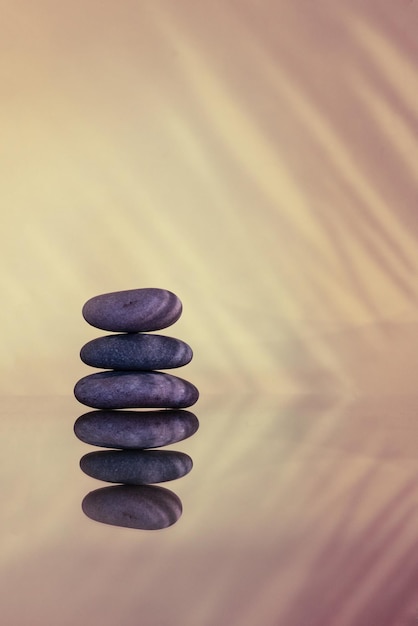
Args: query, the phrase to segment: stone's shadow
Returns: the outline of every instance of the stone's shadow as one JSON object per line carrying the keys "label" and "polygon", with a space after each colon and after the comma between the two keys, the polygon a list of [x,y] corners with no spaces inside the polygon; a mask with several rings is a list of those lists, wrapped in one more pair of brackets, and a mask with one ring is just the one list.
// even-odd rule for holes
{"label": "stone's shadow", "polygon": [[182,513],[182,502],[175,493],[163,487],[147,485],[116,485],[98,489],[87,494],[82,503],[82,509],[86,516],[98,522],[121,527],[146,530],[157,530],[169,527],[177,521]]}
{"label": "stone's shadow", "polygon": [[193,435],[199,429],[199,422],[196,416],[188,410],[163,409],[163,410],[124,411],[116,410],[101,410],[91,411],[80,416],[74,424],[75,435],[82,441],[92,445],[109,448],[136,449],[154,448],[164,446],[181,441]]}
{"label": "stone's shadow", "polygon": [[80,461],[80,467],[87,475],[100,480],[108,482],[136,485],[159,483],[177,479],[191,471],[193,464],[192,459],[186,454],[178,451],[166,450],[106,450],[104,451],[94,451],[83,456]]}
{"label": "stone's shadow", "polygon": [[162,529],[173,525],[182,514],[182,502],[172,491],[154,484],[177,479],[189,473],[193,466],[192,458],[181,451],[152,449],[178,442],[193,435],[199,429],[199,421],[193,413],[185,410],[166,409],[137,411],[115,410],[97,410],[81,415],[74,424],[75,435],[85,443],[110,449],[87,453],[80,459],[80,467],[88,475],[99,480],[119,484],[94,490],[86,495],[82,503],[82,510],[90,519],[107,524],[123,527],[146,530]]}

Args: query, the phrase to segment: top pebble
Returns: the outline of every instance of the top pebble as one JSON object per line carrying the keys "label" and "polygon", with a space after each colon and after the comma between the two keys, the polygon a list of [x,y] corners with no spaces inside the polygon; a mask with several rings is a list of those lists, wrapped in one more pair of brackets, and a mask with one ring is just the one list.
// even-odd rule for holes
{"label": "top pebble", "polygon": [[146,332],[163,329],[175,323],[182,314],[182,303],[176,295],[168,290],[156,288],[142,288],[109,293],[96,296],[87,301],[83,307],[82,312],[84,318],[90,325],[103,330],[114,332],[126,332],[130,333],[141,332]]}

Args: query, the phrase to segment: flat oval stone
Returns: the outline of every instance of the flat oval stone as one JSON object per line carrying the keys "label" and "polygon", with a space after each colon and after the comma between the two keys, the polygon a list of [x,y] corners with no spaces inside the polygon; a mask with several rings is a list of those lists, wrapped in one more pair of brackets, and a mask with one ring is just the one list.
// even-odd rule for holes
{"label": "flat oval stone", "polygon": [[107,450],[91,452],[83,456],[80,461],[80,466],[83,472],[96,479],[110,482],[137,485],[164,482],[177,479],[189,473],[193,466],[192,459],[186,454],[178,451],[168,450]]}
{"label": "flat oval stone", "polygon": [[82,503],[82,510],[89,518],[102,523],[128,528],[148,530],[156,530],[169,527],[177,521],[182,513],[182,504],[178,496],[171,491],[163,487],[147,485],[136,486],[130,485],[110,486],[95,490],[86,495]]}
{"label": "flat oval stone", "polygon": [[79,439],[88,444],[104,447],[130,449],[137,449],[159,447],[171,444],[187,438],[194,434],[199,428],[198,418],[191,412],[184,410],[165,410],[143,411],[124,411],[114,410],[92,411],[80,416],[74,424],[74,432]]}
{"label": "flat oval stone", "polygon": [[81,360],[88,365],[105,369],[128,370],[154,370],[175,368],[185,365],[191,361],[193,354],[190,346],[181,340],[167,336],[137,333],[111,335],[97,338],[84,345],[80,353]]}
{"label": "flat oval stone", "polygon": [[168,327],[178,320],[182,312],[182,303],[176,295],[168,290],[155,288],[142,288],[109,293],[96,296],[87,301],[83,306],[82,313],[85,320],[94,327],[113,332],[144,332],[158,330]]}
{"label": "flat oval stone", "polygon": [[82,403],[93,408],[106,409],[137,408],[183,408],[193,405],[199,397],[199,393],[196,387],[188,381],[166,373],[158,372],[149,372],[105,371],[86,376],[77,382],[74,389],[74,396]]}

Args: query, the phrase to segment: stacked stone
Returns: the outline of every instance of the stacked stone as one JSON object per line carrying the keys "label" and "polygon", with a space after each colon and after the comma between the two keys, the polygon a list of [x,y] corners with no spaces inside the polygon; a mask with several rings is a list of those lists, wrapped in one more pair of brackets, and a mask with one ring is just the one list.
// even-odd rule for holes
{"label": "stacked stone", "polygon": [[[182,304],[176,295],[164,289],[148,288],[116,292],[97,296],[89,300],[83,307],[83,316],[88,323],[96,327],[116,334],[100,337],[89,342],[81,349],[80,356],[87,365],[105,370],[82,378],[75,386],[74,394],[81,403],[96,409],[79,417],[74,426],[76,437],[92,445],[115,449],[89,453],[82,458],[80,464],[83,471],[92,477],[119,485],[93,491],[83,500],[83,510],[89,517],[107,523],[138,528],[154,529],[169,526],[177,520],[182,511],[181,502],[173,492],[153,484],[176,479],[188,473],[192,467],[192,459],[187,455],[179,451],[149,449],[168,445],[191,436],[198,428],[198,420],[194,414],[183,409],[194,404],[199,396],[197,388],[186,380],[158,370],[177,368],[189,363],[193,356],[191,348],[184,341],[150,332],[169,327],[178,320],[182,312]],[[125,409],[153,409],[135,411]]]}

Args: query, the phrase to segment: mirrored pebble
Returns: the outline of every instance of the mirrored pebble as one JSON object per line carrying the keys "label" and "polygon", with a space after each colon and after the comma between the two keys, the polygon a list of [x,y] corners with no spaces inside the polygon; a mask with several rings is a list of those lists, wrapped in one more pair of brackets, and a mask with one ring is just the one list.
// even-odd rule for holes
{"label": "mirrored pebble", "polygon": [[152,370],[176,368],[183,366],[191,361],[193,354],[189,345],[178,339],[161,335],[155,335],[143,333],[129,333],[104,336],[94,339],[83,346],[80,352],[80,358],[86,364],[96,368],[123,370]]}
{"label": "mirrored pebble", "polygon": [[178,320],[182,312],[182,303],[176,295],[168,290],[156,288],[142,288],[115,292],[99,295],[92,298],[85,303],[82,310],[83,317],[91,325],[100,329],[115,332],[143,332],[159,330],[168,327]]}
{"label": "mirrored pebble", "polygon": [[91,452],[83,456],[80,461],[80,466],[83,472],[94,478],[108,482],[136,485],[159,483],[174,480],[184,476],[191,471],[193,464],[192,459],[186,454],[178,451],[168,450],[106,450]]}
{"label": "mirrored pebble", "polygon": [[185,408],[194,404],[200,395],[197,389],[193,384],[185,380],[167,373],[139,371],[135,372],[119,371],[105,371],[86,376],[77,382],[74,389],[74,394],[78,401],[90,407],[103,409],[142,408]]}
{"label": "mirrored pebble", "polygon": [[136,449],[159,447],[171,444],[185,439],[193,435],[199,429],[199,421],[193,413],[185,410],[166,410],[141,411],[99,410],[90,412],[80,416],[74,424],[75,435],[82,441],[91,445],[113,448]]}
{"label": "mirrored pebble", "polygon": [[119,485],[105,487],[95,490],[86,495],[82,503],[82,509],[86,516],[98,522],[122,527],[146,530],[156,530],[166,528],[174,524],[182,514],[182,504],[178,496],[171,491],[163,487],[147,485],[136,486],[130,485]]}

